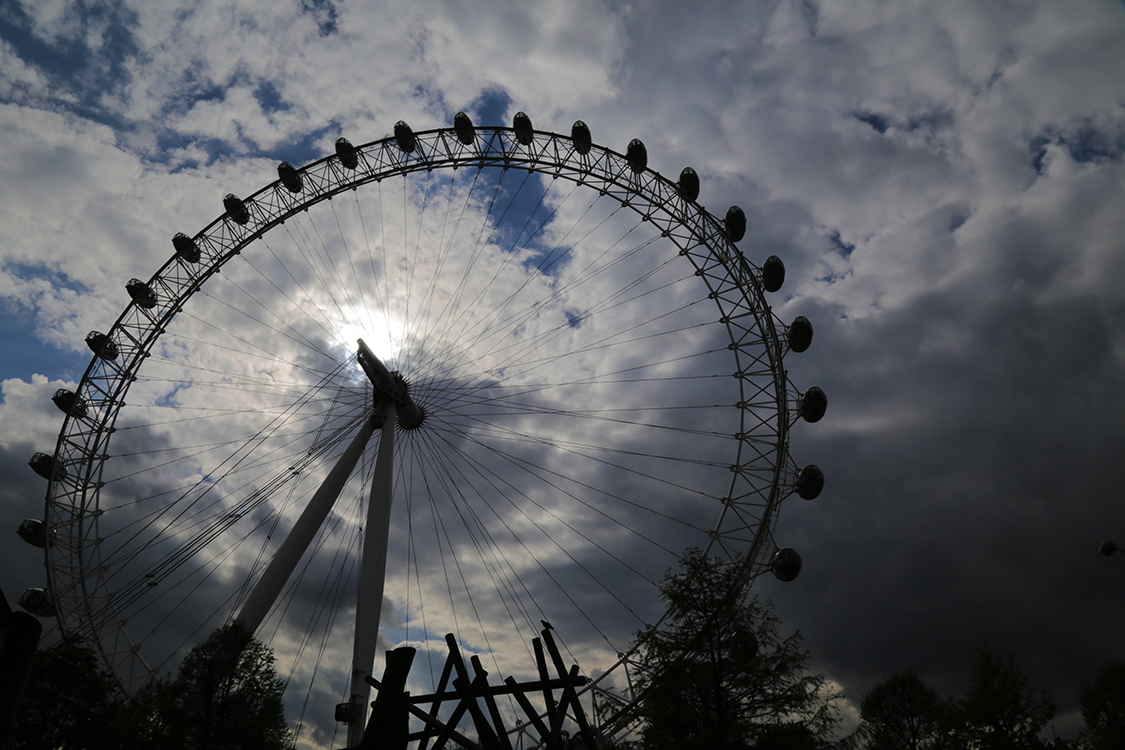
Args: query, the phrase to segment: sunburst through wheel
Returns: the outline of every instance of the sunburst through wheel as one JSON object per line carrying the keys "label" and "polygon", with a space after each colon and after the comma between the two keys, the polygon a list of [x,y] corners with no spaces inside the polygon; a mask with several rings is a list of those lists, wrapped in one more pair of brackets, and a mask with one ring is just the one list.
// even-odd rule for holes
{"label": "sunburst through wheel", "polygon": [[[549,621],[583,667],[601,669],[600,687],[611,682],[636,633],[663,617],[655,585],[687,547],[744,557],[747,582],[767,569],[790,580],[801,567],[795,552],[779,549],[772,534],[782,501],[793,492],[812,499],[824,480],[816,466],[798,467],[788,453],[788,431],[796,419],[819,420],[827,401],[819,388],[800,392],[788,381],[782,356],[809,347],[813,327],[801,317],[786,326],[765,299],[785,278],[780,259],[754,264],[738,249],[747,220],[736,206],[720,220],[698,205],[699,177],[687,168],[674,183],[648,168],[644,145],[634,139],[624,154],[596,145],[581,121],[566,135],[536,130],[521,112],[512,127],[476,127],[461,113],[451,127],[415,133],[400,121],[392,136],[357,147],[340,138],[333,155],[298,169],[283,162],[277,180],[245,199],[227,195],[222,216],[194,235],[176,234],[171,258],[148,280],[129,281],[130,303],[110,330],[87,337],[95,355],[76,392],[55,394],[66,416],[54,455],[37,455],[35,468],[49,480],[42,541],[49,568],[49,600],[64,631],[87,637],[128,685],[168,670],[199,635],[237,615],[272,645],[291,684],[313,684],[291,706],[333,695],[363,705],[368,689],[344,664],[340,643],[356,630],[354,671],[371,672],[376,637],[444,654],[447,630],[501,674],[519,674],[541,620]],[[370,575],[385,581],[385,599],[372,585]]]}

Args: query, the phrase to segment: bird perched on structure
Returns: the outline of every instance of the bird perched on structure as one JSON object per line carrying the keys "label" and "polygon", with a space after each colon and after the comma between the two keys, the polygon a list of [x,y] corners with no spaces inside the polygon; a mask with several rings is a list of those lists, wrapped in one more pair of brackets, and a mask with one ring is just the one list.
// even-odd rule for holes
{"label": "bird perched on structure", "polygon": [[553,630],[553,626],[547,621],[545,620],[541,620],[541,624],[543,625],[544,630]]}

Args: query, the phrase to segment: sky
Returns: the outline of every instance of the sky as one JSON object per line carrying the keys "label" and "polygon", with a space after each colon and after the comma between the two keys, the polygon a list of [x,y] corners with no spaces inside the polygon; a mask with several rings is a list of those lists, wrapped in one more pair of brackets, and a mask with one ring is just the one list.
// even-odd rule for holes
{"label": "sky", "polygon": [[[1077,734],[1077,687],[1110,658],[1125,658],[1125,557],[1096,554],[1103,538],[1125,543],[1125,515],[1114,468],[1123,449],[1125,353],[1125,5],[1107,0],[1068,3],[836,2],[498,2],[479,7],[443,2],[12,2],[0,6],[0,455],[4,524],[43,516],[44,481],[25,466],[33,451],[52,451],[63,419],[49,397],[59,387],[76,387],[90,363],[85,333],[109,328],[128,302],[122,286],[132,277],[150,278],[172,254],[171,235],[197,232],[221,214],[224,194],[248,195],[275,180],[278,161],[302,165],[329,155],[341,134],[357,145],[387,137],[400,119],[418,131],[450,125],[460,110],[480,125],[509,125],[517,110],[528,113],[537,129],[564,134],[581,118],[597,143],[622,153],[632,137],[646,143],[649,166],[674,181],[686,165],[701,175],[700,203],[718,217],[737,204],[749,218],[740,249],[756,264],[775,254],[787,264],[785,287],[767,299],[781,322],[805,315],[817,330],[810,351],[783,360],[795,387],[821,386],[830,400],[824,420],[793,425],[790,445],[797,464],[816,463],[828,478],[820,498],[783,502],[773,537],[803,555],[802,575],[788,585],[761,576],[753,590],[772,600],[785,627],[802,631],[815,669],[842,687],[848,717],[866,690],[895,672],[912,667],[943,696],[957,696],[967,684],[969,651],[984,642],[1015,655],[1035,688],[1050,691],[1060,707],[1052,730],[1066,738]],[[543,232],[482,244],[481,268],[506,267],[502,247],[520,245],[520,260],[492,293],[547,294],[580,270],[581,247],[564,231],[593,228],[567,193],[537,175],[542,205],[511,199]],[[316,264],[290,276],[270,268],[263,248],[260,273],[240,259],[186,313],[160,357],[173,362],[175,341],[207,341],[207,320],[250,340],[275,328],[247,323],[250,302],[284,275],[293,296]],[[382,194],[379,187],[333,203],[268,235],[269,252],[299,254],[313,236],[328,259],[372,226]],[[402,224],[415,217],[465,210],[466,222],[496,220],[486,196],[517,194],[513,178],[484,172],[478,187],[462,173],[412,182]],[[10,602],[46,577],[33,547],[11,543],[0,549],[3,591]],[[637,474],[594,470],[593,460],[573,452],[557,473],[624,496],[651,492]],[[207,430],[230,430],[235,416],[156,431],[139,411],[128,442],[207,444]],[[191,417],[210,404],[201,382],[159,393],[142,381],[135,393]],[[581,399],[627,401],[634,392],[602,382],[606,392],[556,390],[540,407],[588,408]],[[433,289],[484,292],[467,266],[435,265]],[[291,335],[311,340],[336,303],[318,299],[314,316],[282,313]],[[619,333],[655,299],[674,309],[682,286],[633,302],[609,323]],[[573,261],[537,276],[528,270],[554,247],[574,246]],[[608,446],[613,438],[566,424],[557,439]],[[642,559],[649,548],[623,534],[599,546]],[[333,729],[309,718],[308,747],[327,745]],[[573,323],[577,307],[556,308],[577,341],[597,328]],[[606,237],[638,242],[618,215],[606,219]],[[388,641],[411,640],[396,599]],[[276,644],[282,655],[294,649],[301,630],[286,626]],[[612,620],[605,591],[592,590],[588,608]],[[682,483],[721,498],[702,469]],[[626,598],[644,587],[610,576],[610,588]],[[690,406],[707,385],[666,394]],[[198,596],[216,606],[225,595],[209,583]],[[649,561],[657,576],[675,560],[664,553]],[[590,285],[621,283],[616,265]],[[233,552],[232,567],[253,566],[250,552]],[[686,423],[706,425],[709,412],[696,409]],[[592,232],[588,253],[612,243]],[[316,696],[337,703],[335,682]],[[652,259],[637,253],[629,277]],[[653,536],[676,535],[653,521]]]}

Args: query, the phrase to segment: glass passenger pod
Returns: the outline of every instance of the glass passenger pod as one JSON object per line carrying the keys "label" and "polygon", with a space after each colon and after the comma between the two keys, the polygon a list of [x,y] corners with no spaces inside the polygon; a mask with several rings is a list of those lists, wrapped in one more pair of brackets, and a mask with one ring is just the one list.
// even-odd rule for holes
{"label": "glass passenger pod", "polygon": [[199,262],[201,256],[201,252],[194,239],[183,233],[177,233],[172,240],[177,256],[189,263],[195,263]]}
{"label": "glass passenger pod", "polygon": [[88,402],[72,391],[64,388],[59,388],[52,397],[52,400],[59,409],[65,414],[70,414],[78,418],[86,418],[88,411]]}
{"label": "glass passenger pod", "polygon": [[25,542],[39,548],[44,549],[49,545],[57,541],[57,532],[52,528],[48,534],[47,526],[41,521],[37,519],[26,519],[22,521],[17,529],[17,533]]}
{"label": "glass passenger pod", "polygon": [[24,610],[37,617],[55,617],[57,614],[54,604],[48,592],[41,588],[29,588],[23,592],[19,600],[19,604]]}
{"label": "glass passenger pod", "polygon": [[140,307],[147,309],[152,309],[156,305],[158,300],[155,292],[148,283],[134,277],[126,284],[126,288],[132,300]]}
{"label": "glass passenger pod", "polygon": [[766,291],[771,293],[780,290],[784,283],[785,277],[785,267],[783,262],[779,257],[771,255],[766,260],[762,267],[762,284]]}
{"label": "glass passenger pod", "polygon": [[631,169],[635,174],[639,174],[647,168],[647,150],[643,142],[638,139],[632,139],[627,148],[626,157]]}
{"label": "glass passenger pod", "polygon": [[803,499],[808,500],[812,500],[820,495],[824,487],[825,479],[823,472],[815,465],[811,464],[802,468],[798,473],[795,485],[796,492]]}
{"label": "glass passenger pod", "polygon": [[525,113],[521,111],[516,113],[513,124],[517,141],[522,145],[527,146],[531,144],[533,137],[533,127],[530,117]]}
{"label": "glass passenger pod", "polygon": [[814,423],[820,420],[825,414],[827,405],[827,398],[825,392],[818,387],[812,386],[801,396],[799,404],[799,414],[806,422]]}
{"label": "glass passenger pod", "polygon": [[231,220],[240,225],[247,225],[250,217],[248,209],[244,201],[240,198],[232,193],[228,193],[223,200],[224,207]]}
{"label": "glass passenger pod", "polygon": [[344,137],[339,137],[335,143],[335,149],[337,156],[344,167],[351,170],[357,169],[358,164],[358,158],[356,150],[352,143]]}
{"label": "glass passenger pod", "polygon": [[678,183],[678,189],[681,196],[687,201],[694,202],[697,200],[700,190],[700,180],[698,175],[692,167],[685,167],[681,172]]}
{"label": "glass passenger pod", "polygon": [[572,127],[572,140],[576,150],[580,155],[584,155],[588,154],[592,147],[592,136],[589,127],[581,120],[577,120]]}
{"label": "glass passenger pod", "polygon": [[282,183],[288,191],[295,194],[300,193],[303,189],[303,182],[300,173],[288,162],[283,161],[278,166],[277,170]]}
{"label": "glass passenger pod", "polygon": [[111,361],[116,360],[119,354],[119,350],[117,344],[104,333],[96,331],[92,331],[86,336],[85,340],[88,346],[95,355],[102,360]]}
{"label": "glass passenger pod", "polygon": [[465,145],[472,145],[475,140],[475,128],[468,115],[464,112],[458,112],[454,118],[454,128],[459,141]]}
{"label": "glass passenger pod", "polygon": [[810,346],[813,338],[813,327],[809,319],[803,316],[799,316],[794,319],[792,323],[788,328],[788,340],[790,350],[797,353],[805,352]]}
{"label": "glass passenger pod", "polygon": [[783,582],[791,582],[797,578],[802,568],[802,561],[800,556],[793,548],[782,548],[775,552],[770,564],[771,570],[778,579]]}
{"label": "glass passenger pod", "polygon": [[29,466],[40,476],[48,480],[60,481],[66,478],[68,474],[64,466],[57,464],[53,455],[43,452],[36,452],[29,461]]}
{"label": "glass passenger pod", "polygon": [[397,144],[401,151],[405,153],[412,153],[416,147],[416,138],[414,133],[410,126],[404,121],[400,120],[394,125],[394,135]]}
{"label": "glass passenger pod", "polygon": [[738,206],[731,206],[727,211],[724,222],[724,228],[728,238],[732,242],[739,242],[745,235],[747,225],[747,221],[744,211]]}

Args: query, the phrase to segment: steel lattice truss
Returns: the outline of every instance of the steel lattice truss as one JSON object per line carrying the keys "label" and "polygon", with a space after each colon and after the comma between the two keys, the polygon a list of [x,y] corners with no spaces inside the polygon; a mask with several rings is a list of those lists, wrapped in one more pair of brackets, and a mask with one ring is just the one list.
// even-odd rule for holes
{"label": "steel lattice truss", "polygon": [[579,150],[570,136],[500,127],[477,127],[468,145],[452,127],[415,133],[414,150],[407,152],[394,136],[355,147],[356,166],[349,169],[336,154],[297,169],[302,188],[297,193],[278,179],[242,201],[248,215],[228,210],[192,238],[201,255],[197,263],[176,253],[147,281],[158,302],[150,309],[131,303],[107,333],[120,351],[115,361],[93,357],[77,393],[89,405],[85,416],[67,415],[58,442],[54,459],[67,475],[48,484],[46,522],[58,536],[47,549],[50,590],[63,630],[99,640],[107,662],[119,675],[143,677],[149,670],[118,618],[115,594],[106,583],[99,548],[99,495],[102,485],[102,467],[118,415],[130,387],[161,333],[170,325],[188,298],[235,256],[280,223],[312,205],[373,182],[422,170],[494,167],[523,170],[577,183],[614,199],[641,216],[677,247],[706,285],[730,337],[740,394],[741,425],[728,490],[709,542],[714,553],[745,552],[748,579],[765,570],[774,547],[772,531],[780,501],[793,491],[797,470],[788,452],[788,431],[798,415],[799,392],[788,380],[781,360],[788,349],[787,329],[766,303],[761,269],[749,261],[728,237],[723,221],[681,194],[678,184],[610,149],[595,145]]}

